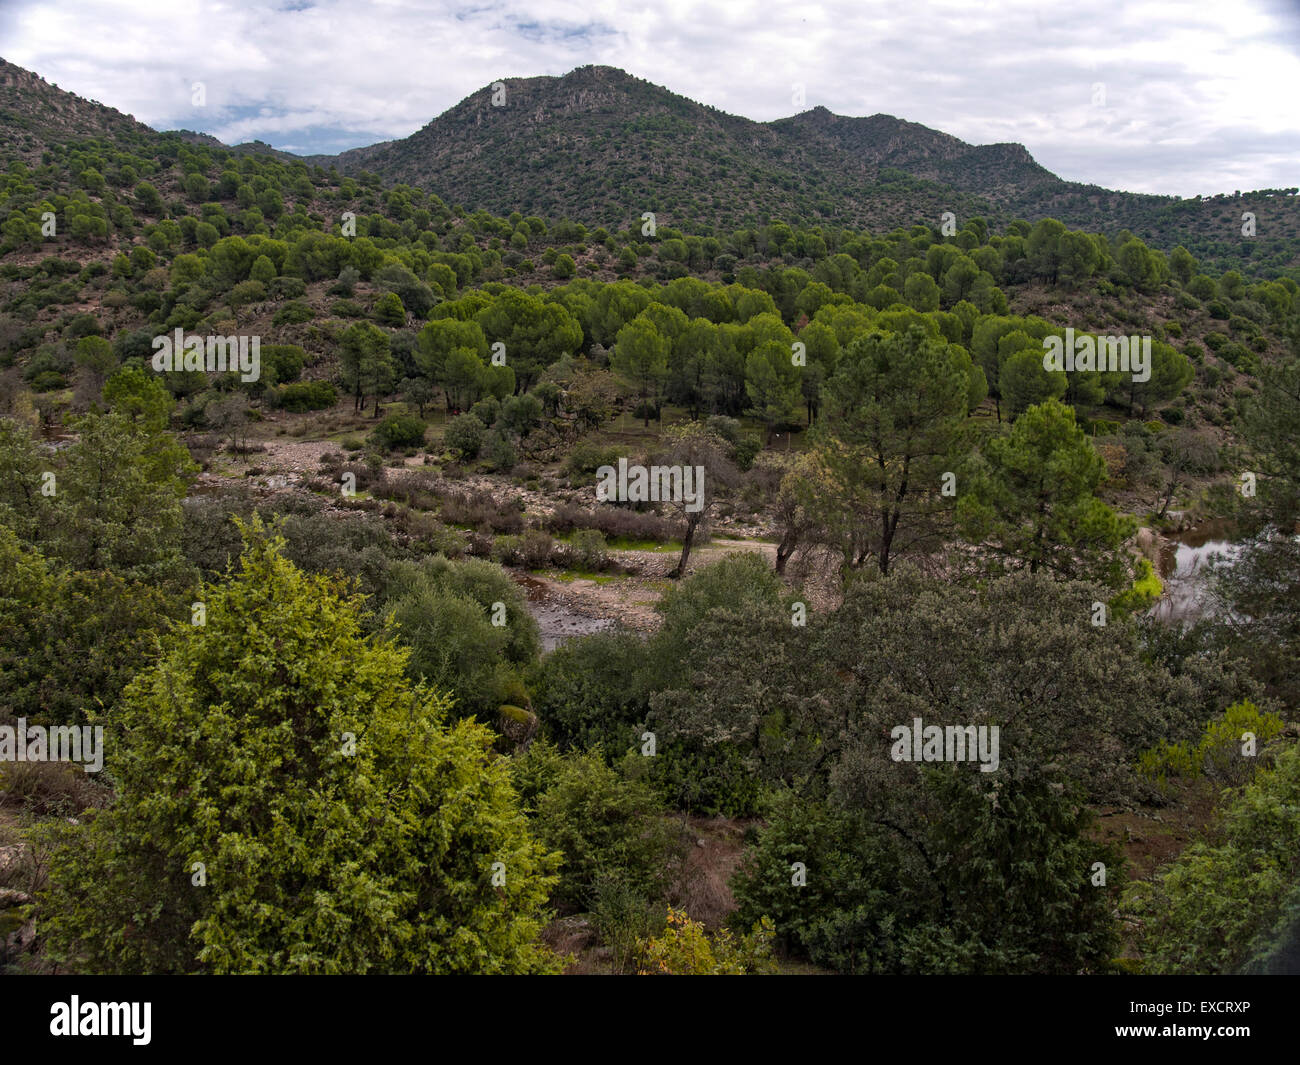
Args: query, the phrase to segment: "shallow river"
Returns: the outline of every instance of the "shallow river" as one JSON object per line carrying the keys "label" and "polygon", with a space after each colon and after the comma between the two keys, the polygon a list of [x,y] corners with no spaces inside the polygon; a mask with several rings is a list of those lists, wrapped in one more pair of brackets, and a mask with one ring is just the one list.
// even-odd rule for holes
{"label": "shallow river", "polygon": [[1164,585],[1164,594],[1150,612],[1163,621],[1191,622],[1213,613],[1217,606],[1207,592],[1213,559],[1217,558],[1236,559],[1242,548],[1232,540],[1233,531],[1230,522],[1215,520],[1170,538],[1161,540],[1157,570]]}

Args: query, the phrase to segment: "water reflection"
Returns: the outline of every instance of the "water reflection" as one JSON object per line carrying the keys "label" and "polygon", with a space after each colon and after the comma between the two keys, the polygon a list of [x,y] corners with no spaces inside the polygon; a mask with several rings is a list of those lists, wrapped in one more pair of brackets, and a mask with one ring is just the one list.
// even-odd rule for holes
{"label": "water reflection", "polygon": [[1164,585],[1164,594],[1152,609],[1150,614],[1160,620],[1190,623],[1214,614],[1217,606],[1210,594],[1210,578],[1214,562],[1219,559],[1233,561],[1240,556],[1242,547],[1231,539],[1235,531],[1230,521],[1214,520],[1170,538],[1161,538],[1158,555],[1158,572]]}

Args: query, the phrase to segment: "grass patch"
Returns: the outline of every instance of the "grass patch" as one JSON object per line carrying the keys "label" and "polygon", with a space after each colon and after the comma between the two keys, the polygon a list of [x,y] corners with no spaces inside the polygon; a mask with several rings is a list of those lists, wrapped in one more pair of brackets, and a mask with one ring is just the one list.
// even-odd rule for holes
{"label": "grass patch", "polygon": [[611,550],[639,551],[661,553],[681,552],[682,542],[672,541],[663,542],[645,539],[637,539],[626,537],[608,538],[607,545]]}
{"label": "grass patch", "polygon": [[578,569],[550,570],[543,569],[529,570],[531,575],[553,579],[565,583],[571,583],[579,579],[592,581],[598,585],[606,585],[621,579],[617,576]]}

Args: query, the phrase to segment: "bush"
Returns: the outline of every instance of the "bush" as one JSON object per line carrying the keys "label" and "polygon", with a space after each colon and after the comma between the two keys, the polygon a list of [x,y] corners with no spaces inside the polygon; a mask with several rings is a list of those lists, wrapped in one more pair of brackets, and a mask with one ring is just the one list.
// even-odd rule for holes
{"label": "bush", "polygon": [[[906,834],[874,822],[871,810],[847,810],[787,794],[779,799],[731,883],[738,908],[732,922],[741,926],[769,916],[782,940],[816,962],[846,973],[1055,974],[1108,971],[1119,944],[1111,894],[1122,881],[1122,859],[1115,849],[1084,837],[1091,823],[1078,794],[1045,776],[1004,781],[994,809],[978,774],[947,766],[926,771],[919,800],[930,813],[917,819]],[[1111,891],[1094,887],[1086,873],[1097,860],[1106,864]],[[792,864],[803,863],[807,883],[791,891]],[[942,855],[939,861],[918,860],[918,855]]]}
{"label": "bush", "polygon": [[1291,746],[1279,753],[1274,768],[1261,772],[1233,801],[1207,839],[1195,842],[1150,880],[1134,883],[1125,901],[1125,909],[1139,919],[1144,972],[1159,974],[1207,974],[1252,971],[1283,940],[1287,905],[1294,921],[1297,878],[1300,874],[1300,748]]}
{"label": "bush", "polygon": [[741,471],[748,471],[752,466],[755,458],[762,449],[762,442],[755,437],[748,435],[741,438],[734,446],[731,451],[730,457],[732,461]]}
{"label": "bush", "polygon": [[638,744],[648,710],[643,675],[646,668],[645,640],[631,632],[602,632],[564,642],[542,660],[534,684],[534,703],[546,734],[563,749],[599,746],[612,756],[621,756]]}
{"label": "bush", "polygon": [[36,817],[75,817],[87,809],[107,806],[112,793],[79,765],[62,762],[5,761],[0,763],[0,806],[20,806],[29,814]]}
{"label": "bush", "polygon": [[401,326],[405,324],[406,318],[406,312],[400,297],[395,293],[389,292],[381,296],[374,306],[374,317],[380,324],[394,326]]}
{"label": "bush", "polygon": [[1132,586],[1110,601],[1110,605],[1116,617],[1125,617],[1136,611],[1144,611],[1153,606],[1163,592],[1163,585],[1150,560],[1145,558],[1139,558],[1136,567],[1137,572]]}
{"label": "bush", "polygon": [[422,420],[412,414],[387,415],[371,433],[371,441],[383,450],[389,451],[422,446],[424,442],[426,428]]}
{"label": "bush", "polygon": [[443,440],[445,446],[454,452],[462,460],[477,458],[483,445],[485,433],[483,422],[472,414],[461,414],[452,418],[445,427]]}
{"label": "bush", "polygon": [[304,350],[297,345],[265,344],[260,349],[263,369],[271,371],[271,384],[281,384],[296,381],[302,371],[306,358]]}
{"label": "bush", "polygon": [[738,419],[723,415],[712,415],[706,421],[706,427],[712,432],[730,444],[734,445],[738,443],[741,438],[741,424]]}
{"label": "bush", "polygon": [[605,946],[610,950],[612,963],[617,972],[630,973],[636,970],[639,944],[663,933],[667,924],[663,906],[647,899],[642,891],[615,876],[598,877],[593,889],[589,915],[591,924]]}
{"label": "bush", "polygon": [[614,446],[600,447],[585,440],[577,443],[566,458],[563,467],[564,472],[572,482],[586,475],[593,474],[600,467],[606,465],[615,466],[621,453],[620,449]]}
{"label": "bush", "polygon": [[772,950],[774,926],[766,916],[756,923],[752,931],[737,941],[728,930],[722,929],[710,937],[701,923],[691,920],[685,912],[669,908],[666,928],[661,936],[639,942],[637,956],[639,975],[720,975],[773,974],[777,971]]}
{"label": "bush", "polygon": [[[117,788],[114,804],[78,825],[55,822],[46,838],[53,851],[40,918],[50,958],[84,973],[532,973],[556,970],[555,958],[538,941],[555,863],[532,840],[505,764],[491,754],[491,732],[474,722],[447,723],[448,697],[412,687],[402,672],[406,656],[392,642],[371,636],[359,597],[342,597],[335,581],[305,576],[282,557],[279,541],[250,543],[237,576],[199,591],[208,608],[205,626],[179,625],[163,658],[133,681],[119,710],[110,762]],[[497,888],[488,888],[484,855],[509,854],[510,878]],[[197,891],[189,875],[198,860],[208,865],[207,885]],[[340,736],[359,736],[351,756],[340,755]]]}
{"label": "bush", "polygon": [[658,798],[642,781],[628,779],[609,766],[599,748],[586,752],[571,752],[561,758],[553,779],[537,798],[532,823],[536,838],[548,849],[563,853],[562,877],[552,899],[559,904],[584,909],[593,904],[598,881],[613,877],[650,898],[658,898],[671,881],[675,866],[682,856],[680,842]]}
{"label": "bush", "polygon": [[609,505],[592,509],[586,509],[570,503],[557,505],[545,520],[547,528],[558,534],[566,534],[577,529],[590,529],[599,531],[609,538],[668,542],[682,537],[680,522],[649,512],[639,512],[627,507]]}
{"label": "bush", "polygon": [[273,299],[282,300],[297,299],[303,296],[306,290],[304,281],[300,278],[287,276],[280,276],[275,278],[269,283],[268,290]]}
{"label": "bush", "polygon": [[507,435],[493,429],[487,435],[484,442],[483,454],[493,471],[507,473],[515,467],[519,461],[518,451],[513,442]]}
{"label": "bush", "polygon": [[449,492],[442,499],[441,519],[449,524],[464,525],[474,529],[486,529],[496,533],[520,533],[524,527],[524,520],[519,507],[497,501],[490,492],[482,491],[467,492]]}
{"label": "bush", "polygon": [[[1187,778],[1204,777],[1239,786],[1252,776],[1258,763],[1254,752],[1282,732],[1283,722],[1279,715],[1261,712],[1249,699],[1231,705],[1221,717],[1208,723],[1195,746],[1164,741],[1156,747],[1143,752],[1139,758],[1140,771],[1164,789],[1170,774]],[[1246,733],[1252,737],[1251,755],[1244,753]]]}
{"label": "bush", "polygon": [[588,571],[599,571],[605,569],[611,562],[604,535],[595,529],[583,529],[574,532],[566,548],[567,557],[570,565],[575,568]]}
{"label": "bush", "polygon": [[272,321],[275,326],[299,324],[311,321],[314,317],[314,312],[307,304],[297,300],[293,300],[283,305],[274,315]]}
{"label": "bush", "polygon": [[545,566],[550,562],[555,546],[552,537],[543,531],[536,529],[529,529],[519,538],[518,553],[520,564],[528,568],[540,568]]}
{"label": "bush", "polygon": [[707,816],[748,817],[757,813],[763,796],[763,784],[742,755],[732,746],[725,744],[705,745],[698,742],[681,741],[660,744],[651,765],[650,780],[656,790],[672,808],[687,810]]}
{"label": "bush", "polygon": [[412,649],[407,672],[455,695],[457,715],[493,716],[507,702],[528,704],[528,694],[519,677],[536,659],[541,648],[537,624],[529,612],[521,589],[497,566],[475,558],[456,561],[436,557],[421,564],[403,562],[392,566],[384,591],[386,612],[398,623],[402,641]]}
{"label": "bush", "polygon": [[501,407],[500,401],[494,396],[489,395],[481,399],[471,407],[469,413],[475,417],[487,428],[494,426],[498,419]]}
{"label": "bush", "polygon": [[276,389],[269,390],[266,394],[268,406],[277,407],[295,413],[332,408],[338,401],[338,394],[333,384],[322,381],[290,383]]}
{"label": "bush", "polygon": [[542,401],[535,395],[529,393],[519,396],[508,396],[501,406],[500,418],[506,428],[522,437],[526,437],[539,423],[542,413]]}
{"label": "bush", "polygon": [[45,393],[65,388],[67,383],[65,379],[60,373],[53,371],[42,371],[34,376],[30,382],[32,390],[37,393]]}

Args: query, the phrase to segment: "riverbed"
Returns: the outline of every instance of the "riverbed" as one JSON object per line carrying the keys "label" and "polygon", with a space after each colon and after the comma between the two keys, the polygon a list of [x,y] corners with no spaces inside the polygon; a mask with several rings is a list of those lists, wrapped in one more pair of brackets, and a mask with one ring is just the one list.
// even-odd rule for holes
{"label": "riverbed", "polygon": [[576,610],[551,593],[546,583],[527,575],[511,573],[513,580],[525,590],[528,609],[539,625],[543,652],[548,653],[567,640],[605,630],[613,626],[613,619],[589,616]]}

